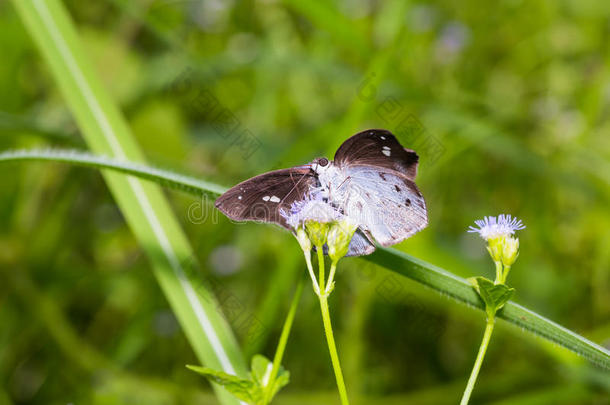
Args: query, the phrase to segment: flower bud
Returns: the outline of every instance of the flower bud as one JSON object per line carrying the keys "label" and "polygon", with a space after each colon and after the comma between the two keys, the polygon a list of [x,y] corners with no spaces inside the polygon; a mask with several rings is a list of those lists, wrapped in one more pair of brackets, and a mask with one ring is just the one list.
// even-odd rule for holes
{"label": "flower bud", "polygon": [[489,239],[487,249],[491,257],[494,262],[498,262],[502,261],[503,245],[503,241],[504,237],[499,237],[497,238]]}
{"label": "flower bud", "polygon": [[519,254],[519,238],[508,237],[504,238],[502,249],[502,262],[504,266],[512,266],[516,260]]}
{"label": "flower bud", "polygon": [[327,239],[328,232],[330,225],[329,223],[324,223],[313,220],[305,220],[305,228],[310,239],[313,244],[317,247],[322,247],[326,243]]}
{"label": "flower bud", "polygon": [[328,245],[328,254],[332,261],[336,262],[348,253],[351,240],[357,228],[357,225],[345,219],[343,219],[332,224],[328,233],[327,243]]}
{"label": "flower bud", "polygon": [[296,231],[296,237],[303,251],[306,253],[310,252],[312,248],[312,245],[311,241],[308,236],[303,227],[299,227]]}

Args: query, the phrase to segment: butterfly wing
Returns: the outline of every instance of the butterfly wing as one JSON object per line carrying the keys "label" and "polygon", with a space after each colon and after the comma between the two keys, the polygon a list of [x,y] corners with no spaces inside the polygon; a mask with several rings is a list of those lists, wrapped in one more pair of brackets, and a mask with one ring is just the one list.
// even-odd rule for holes
{"label": "butterfly wing", "polygon": [[334,192],[332,198],[333,203],[339,205],[345,214],[357,222],[361,231],[383,246],[389,246],[400,242],[426,227],[428,223],[426,205],[423,197],[414,182],[399,172],[378,167],[362,166],[349,166],[343,170],[345,174],[345,181]]}
{"label": "butterfly wing", "polygon": [[[388,130],[368,130],[356,134],[343,143],[335,155],[334,163],[341,173],[340,177],[325,180],[325,186],[340,180],[340,184],[331,195],[331,202],[346,215],[357,221],[359,227],[350,244],[348,256],[371,254],[375,249],[375,241],[384,246],[394,245],[427,226],[427,214],[424,199],[414,182],[417,169],[418,157],[416,153],[403,147]],[[290,229],[280,212],[284,210],[288,211],[292,202],[303,200],[312,188],[321,186],[320,179],[309,165],[262,174],[236,185],[217,199],[215,206],[231,219],[239,221],[254,221],[274,223]]]}
{"label": "butterfly wing", "polygon": [[361,229],[357,229],[353,236],[349,246],[348,252],[345,256],[357,256],[366,255],[370,254],[374,252],[376,248],[375,244],[370,239]]}
{"label": "butterfly wing", "polygon": [[342,168],[353,165],[373,166],[374,167],[383,168],[402,173],[410,180],[414,180],[417,172],[418,156],[414,151],[404,148],[390,131],[378,129],[371,129],[356,134],[349,138],[340,146],[335,155],[334,162],[337,166]]}
{"label": "butterfly wing", "polygon": [[275,223],[287,229],[292,229],[287,224],[280,212],[281,208],[288,211],[292,203],[296,200],[303,200],[310,189],[318,184],[317,178],[308,165],[293,168],[277,170],[259,175],[236,185],[220,196],[216,201],[215,206],[228,217],[237,221],[253,221]]}

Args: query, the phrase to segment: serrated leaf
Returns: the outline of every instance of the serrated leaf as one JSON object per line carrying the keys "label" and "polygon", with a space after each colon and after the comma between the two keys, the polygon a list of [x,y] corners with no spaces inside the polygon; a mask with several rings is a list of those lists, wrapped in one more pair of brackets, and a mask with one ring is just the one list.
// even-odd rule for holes
{"label": "serrated leaf", "polygon": [[251,404],[256,404],[263,400],[263,392],[258,383],[229,374],[209,368],[196,366],[187,365],[187,368],[205,377],[212,382],[213,382],[222,386],[237,398]]}
{"label": "serrated leaf", "polygon": [[285,386],[290,382],[290,372],[286,370],[282,367],[279,368],[278,374],[273,384],[273,386],[271,394],[271,399]]}
{"label": "serrated leaf", "polygon": [[258,354],[253,357],[251,363],[251,371],[252,379],[260,386],[262,391],[264,392],[268,385],[272,383],[271,394],[269,400],[272,400],[279,390],[288,384],[290,380],[290,373],[281,366],[280,366],[274,381],[269,381],[273,367],[273,363],[263,355]]}
{"label": "serrated leaf", "polygon": [[504,284],[495,284],[489,279],[482,277],[477,277],[470,280],[473,285],[486,305],[488,315],[492,316],[508,302],[514,293],[514,289],[509,287]]}
{"label": "serrated leaf", "polygon": [[271,361],[264,356],[259,354],[253,356],[251,363],[251,373],[253,381],[257,382],[261,387],[265,387],[268,383],[269,376],[270,376],[273,365]]}

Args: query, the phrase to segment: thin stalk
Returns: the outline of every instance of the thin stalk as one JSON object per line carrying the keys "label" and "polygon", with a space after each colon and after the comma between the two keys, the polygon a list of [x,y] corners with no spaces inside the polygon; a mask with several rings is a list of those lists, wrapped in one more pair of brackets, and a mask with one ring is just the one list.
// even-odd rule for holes
{"label": "thin stalk", "polygon": [[316,248],[318,260],[319,272],[319,289],[320,291],[324,291],[325,269],[325,264],[323,250],[323,246],[317,246]]}
{"label": "thin stalk", "polygon": [[346,387],[344,381],[339,359],[333,334],[328,305],[328,296],[324,294],[319,295],[320,300],[320,304],[324,327],[326,337],[330,355],[341,400],[342,405],[349,405]]}
{"label": "thin stalk", "polygon": [[334,277],[336,270],[337,265],[337,261],[332,261],[328,279],[326,285],[325,292],[326,294],[330,294],[332,286],[333,280],[334,282]]}
{"label": "thin stalk", "polygon": [[505,283],[508,275],[511,268],[511,266],[504,266],[504,268],[502,278],[502,283]]}
{"label": "thin stalk", "polygon": [[[325,282],[325,267],[324,256],[322,246],[318,246],[317,248],[319,271],[319,287],[322,292],[318,295],[319,299],[325,334],[337,385],[342,405],[348,405],[349,403],[348,398],[337,350],[332,328],[328,304],[328,299],[329,293],[324,284]],[[336,263],[332,264],[328,282],[332,284],[332,277],[334,277],[334,270],[336,267]]]}
{"label": "thin stalk", "polygon": [[500,261],[495,261],[496,274],[496,278],[495,279],[494,284],[498,284],[503,283],[503,269],[502,262]]}
{"label": "thin stalk", "polygon": [[469,379],[461,401],[459,405],[467,405],[468,403],[475,384],[482,364],[485,356],[486,352],[493,330],[495,323],[495,317],[489,317],[486,326],[482,342],[481,343],[478,354]]}
{"label": "thin stalk", "polygon": [[302,279],[301,279],[298,284],[292,300],[288,314],[284,323],[274,358],[273,365],[268,384],[265,390],[265,398],[264,403],[265,405],[269,403],[273,392],[274,382],[280,367],[287,342],[293,323],[296,311],[302,292],[304,283]]}
{"label": "thin stalk", "polygon": [[313,268],[311,260],[311,253],[310,251],[308,252],[304,252],[305,259],[310,277],[312,281],[313,288],[315,292],[318,297],[320,294],[320,290],[317,279],[313,270]]}

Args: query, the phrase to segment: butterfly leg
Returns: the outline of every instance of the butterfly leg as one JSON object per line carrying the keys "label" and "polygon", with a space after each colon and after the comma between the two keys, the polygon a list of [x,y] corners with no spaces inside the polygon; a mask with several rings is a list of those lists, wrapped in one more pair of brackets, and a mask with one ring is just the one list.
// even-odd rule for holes
{"label": "butterfly leg", "polygon": [[[336,188],[337,195],[335,196],[336,201],[344,200],[339,208],[343,210],[347,203],[349,198],[349,185],[351,184],[352,176],[347,176]],[[332,194],[332,190],[329,185],[329,197],[330,201],[333,201]],[[344,197],[347,196],[347,198]]]}

